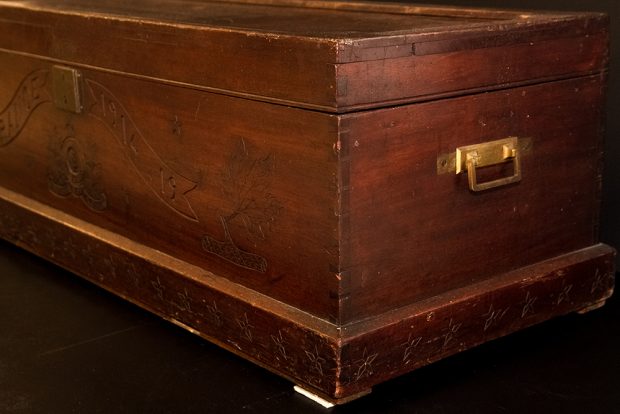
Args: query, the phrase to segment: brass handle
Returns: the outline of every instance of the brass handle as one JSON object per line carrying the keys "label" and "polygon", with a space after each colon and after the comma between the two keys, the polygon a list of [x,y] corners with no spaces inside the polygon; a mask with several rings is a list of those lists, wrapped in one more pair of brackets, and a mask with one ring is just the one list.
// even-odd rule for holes
{"label": "brass handle", "polygon": [[[473,192],[478,192],[518,182],[522,179],[520,153],[518,138],[514,137],[510,137],[505,139],[457,148],[456,153],[456,173],[458,174],[467,170],[469,187]],[[477,179],[477,168],[499,164],[512,161],[514,164],[514,173],[510,176],[487,182],[479,183]]]}

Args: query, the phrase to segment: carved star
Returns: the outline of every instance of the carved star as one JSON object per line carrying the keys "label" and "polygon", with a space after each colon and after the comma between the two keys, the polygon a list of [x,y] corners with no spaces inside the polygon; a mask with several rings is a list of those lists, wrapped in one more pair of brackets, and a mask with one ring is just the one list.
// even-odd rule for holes
{"label": "carved star", "polygon": [[493,325],[501,320],[507,312],[509,308],[503,309],[495,310],[493,304],[491,304],[489,309],[487,313],[482,316],[486,318],[485,320],[484,331],[486,331]]}
{"label": "carved star", "polygon": [[212,305],[207,305],[207,310],[209,314],[212,318],[217,326],[221,326],[223,322],[222,321],[222,312],[219,310],[217,305],[215,301],[214,302],[213,300]]}
{"label": "carved star", "polygon": [[413,333],[409,333],[408,339],[406,343],[405,343],[401,345],[405,347],[404,357],[403,355],[403,361],[405,365],[411,363],[410,358],[414,351],[420,343],[422,339],[422,337],[413,337]]}
{"label": "carved star", "polygon": [[305,350],[304,351],[310,362],[310,371],[319,374],[321,377],[323,374],[323,364],[327,361],[319,355],[317,345],[312,352]]}
{"label": "carved star", "polygon": [[175,303],[176,306],[182,311],[186,311],[191,313],[191,300],[186,289],[185,288],[183,292],[177,292],[177,295],[179,299],[179,303]]}
{"label": "carved star", "polygon": [[156,291],[158,297],[162,300],[164,299],[164,286],[162,285],[160,280],[158,276],[156,280],[151,282],[151,283],[153,287]]}
{"label": "carved star", "polygon": [[590,293],[593,294],[599,290],[604,290],[606,287],[606,282],[608,282],[612,287],[615,282],[615,277],[613,272],[603,273],[597,268],[595,274],[594,280],[591,287]]}
{"label": "carved star", "polygon": [[355,375],[355,382],[365,377],[370,377],[374,373],[372,365],[378,355],[377,353],[370,355],[369,356],[366,348],[364,348],[362,359],[357,362],[360,364]]}
{"label": "carved star", "polygon": [[459,330],[462,325],[462,323],[455,324],[452,318],[451,318],[449,322],[449,323],[446,334],[444,336],[444,341],[441,349],[445,349],[452,340]]}
{"label": "carved star", "polygon": [[563,282],[561,292],[560,292],[556,301],[556,306],[561,304],[562,302],[566,301],[570,301],[569,294],[572,289],[573,285],[572,284],[566,285]]}
{"label": "carved star", "polygon": [[521,318],[523,318],[529,314],[534,312],[534,310],[533,306],[537,299],[537,297],[533,297],[531,296],[529,290],[526,295],[526,296],[523,308],[521,314]]}
{"label": "carved star", "polygon": [[242,337],[246,339],[251,342],[253,341],[253,337],[251,329],[254,327],[249,323],[249,321],[246,313],[245,312],[243,318],[237,320],[238,325],[241,329]]}
{"label": "carved star", "polygon": [[286,360],[290,359],[286,352],[285,343],[281,330],[278,330],[278,331],[277,335],[271,335],[271,338],[275,345],[279,353],[285,361]]}
{"label": "carved star", "polygon": [[127,272],[131,277],[133,281],[134,286],[139,289],[141,280],[140,281],[139,273],[136,269],[135,265],[132,263],[128,263],[127,268]]}

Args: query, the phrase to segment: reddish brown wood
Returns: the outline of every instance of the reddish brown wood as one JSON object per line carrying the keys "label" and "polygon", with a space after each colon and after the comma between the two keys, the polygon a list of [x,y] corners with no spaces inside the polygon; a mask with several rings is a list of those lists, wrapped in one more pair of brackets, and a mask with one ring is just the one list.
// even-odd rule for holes
{"label": "reddish brown wood", "polygon": [[0,187],[0,236],[88,279],[94,283],[164,318],[225,348],[296,382],[319,389],[326,394],[335,395],[339,360],[338,335],[336,326],[202,269],[116,234]]}
{"label": "reddish brown wood", "polygon": [[[337,72],[342,91],[338,98],[338,106],[348,109],[361,109],[410,101],[412,97],[423,101],[444,94],[454,95],[455,90],[462,93],[494,85],[498,86],[517,83],[534,83],[545,79],[564,78],[595,72],[607,63],[608,34],[604,32],[588,37],[564,37],[549,39],[514,42],[511,38],[501,39],[500,43],[511,42],[505,45],[495,46],[496,39],[483,38],[472,41],[466,38],[457,40],[413,43],[419,55],[408,57],[400,57],[388,60],[376,60],[338,65]],[[385,79],[398,79],[398,82],[386,82]]]}
{"label": "reddish brown wood", "polygon": [[[594,231],[598,216],[601,149],[599,139],[603,90],[600,75],[441,101],[349,115],[342,119],[341,162],[347,171],[341,198],[347,198],[341,238],[349,242],[342,247],[343,299],[343,321],[350,321],[376,314],[503,272],[593,244],[599,237]],[[466,175],[437,174],[437,158],[459,147],[509,137],[531,138],[531,149],[522,159],[523,177],[521,183],[477,194],[468,190]],[[508,167],[502,174],[510,175]]]}
{"label": "reddish brown wood", "polygon": [[[50,102],[50,63],[0,52],[0,66],[12,68],[11,74],[0,80],[0,102],[9,102],[29,74],[40,73],[41,90],[48,100],[35,107],[20,134],[2,148],[1,185],[90,222],[192,263],[329,320],[338,318],[337,285],[338,251],[336,205],[336,165],[337,118],[332,115],[256,102],[152,83],[94,71],[82,71],[85,104],[83,114],[73,116],[57,109]],[[68,160],[67,139],[74,143],[87,176],[65,195],[58,181],[72,176],[64,165]],[[76,192],[84,186],[93,193],[106,195],[105,205],[90,201]],[[246,264],[218,250],[229,246],[255,262]],[[29,114],[25,104],[19,104],[4,114]]]}
{"label": "reddish brown wood", "polygon": [[[569,76],[596,71],[606,64],[608,35],[605,15],[593,13],[572,14],[493,11],[476,9],[419,7],[363,3],[279,1],[253,1],[246,4],[214,2],[65,0],[61,1],[38,0],[24,3],[0,1],[0,48],[66,62],[76,66],[91,66],[132,76],[153,78],[158,81],[202,88],[216,92],[334,112],[381,106],[480,88],[487,89],[514,83]],[[92,44],[99,46],[93,53]]]}
{"label": "reddish brown wood", "polygon": [[[558,315],[591,309],[609,297],[613,288],[613,248],[598,244],[602,148],[600,129],[607,67],[607,19],[603,14],[543,13],[310,0],[166,1],[75,0],[0,1],[0,236],[75,272],[99,285],[339,404],[368,391],[375,384],[438,359]],[[522,181],[478,194],[469,191],[465,176],[441,169],[441,160],[461,146],[509,137],[522,138]],[[67,93],[80,96],[81,106],[73,110],[54,86],[54,72],[75,69],[78,82]],[[508,164],[482,171],[483,180],[512,173]]]}
{"label": "reddish brown wood", "polygon": [[490,340],[503,336],[516,329],[521,329],[543,321],[553,316],[587,308],[612,295],[614,282],[614,255],[608,246],[597,245],[589,248],[498,276],[490,280],[445,293],[391,313],[387,317],[360,322],[348,329],[341,353],[343,364],[339,390],[340,395],[349,395],[403,373]]}
{"label": "reddish brown wood", "polygon": [[0,236],[83,276],[102,287],[183,327],[336,403],[341,403],[383,381],[476,345],[559,315],[588,308],[610,297],[614,283],[614,251],[607,246],[597,245],[508,273],[498,274],[495,278],[448,292],[377,317],[341,326],[322,321],[296,309],[242,287],[214,274],[205,275],[204,270],[5,189],[0,189]]}

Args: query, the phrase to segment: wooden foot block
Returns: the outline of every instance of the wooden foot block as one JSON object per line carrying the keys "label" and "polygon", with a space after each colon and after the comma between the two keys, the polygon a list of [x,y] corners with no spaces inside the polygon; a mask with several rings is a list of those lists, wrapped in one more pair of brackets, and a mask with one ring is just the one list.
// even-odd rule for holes
{"label": "wooden foot block", "polygon": [[337,405],[342,405],[365,396],[371,393],[372,389],[365,390],[357,394],[351,395],[341,399],[332,399],[328,397],[322,397],[318,395],[313,392],[308,390],[301,386],[295,385],[294,388],[295,391],[311,400],[316,403],[326,408],[331,408]]}
{"label": "wooden foot block", "polygon": [[294,390],[298,393],[306,397],[312,401],[320,405],[325,408],[330,408],[334,407],[335,404],[324,399],[309,391],[308,391],[301,387],[295,385]]}
{"label": "wooden foot block", "polygon": [[604,300],[592,304],[587,306],[582,309],[577,311],[578,314],[583,315],[584,315],[591,312],[601,308],[606,305],[606,300]]}

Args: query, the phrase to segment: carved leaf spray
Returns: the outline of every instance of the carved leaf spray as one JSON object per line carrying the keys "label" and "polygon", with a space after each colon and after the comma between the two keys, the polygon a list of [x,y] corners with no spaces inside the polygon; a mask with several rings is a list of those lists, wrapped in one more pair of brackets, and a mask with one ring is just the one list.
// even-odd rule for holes
{"label": "carved leaf spray", "polygon": [[209,235],[205,235],[202,240],[203,248],[208,252],[216,255],[241,267],[265,273],[267,269],[267,263],[266,259],[258,255],[241,250],[235,243],[231,235],[230,229],[231,223],[238,221],[242,222],[251,237],[258,239],[265,239],[266,235],[271,229],[271,225],[280,214],[283,207],[269,191],[275,164],[273,155],[269,155],[262,158],[252,158],[244,140],[242,138],[235,149],[228,158],[227,167],[221,177],[221,186],[224,197],[228,203],[228,207],[219,217],[224,233],[224,240],[220,241]]}

